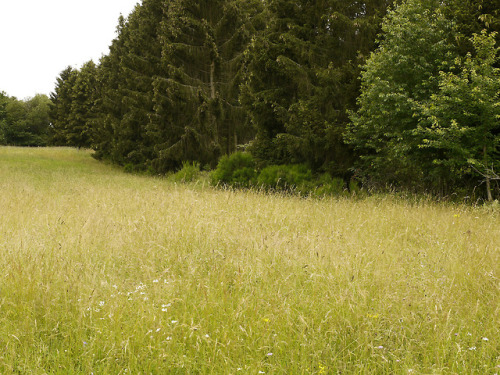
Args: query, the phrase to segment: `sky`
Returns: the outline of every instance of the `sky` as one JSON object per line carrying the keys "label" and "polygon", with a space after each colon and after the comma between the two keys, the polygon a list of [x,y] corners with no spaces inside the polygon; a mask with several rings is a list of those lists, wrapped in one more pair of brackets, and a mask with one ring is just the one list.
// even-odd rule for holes
{"label": "sky", "polygon": [[54,91],[56,79],[67,66],[78,68],[91,59],[97,63],[102,55],[108,54],[111,42],[116,36],[116,30],[120,13],[127,17],[140,0],[0,0],[0,91],[24,100],[37,94],[49,94]]}

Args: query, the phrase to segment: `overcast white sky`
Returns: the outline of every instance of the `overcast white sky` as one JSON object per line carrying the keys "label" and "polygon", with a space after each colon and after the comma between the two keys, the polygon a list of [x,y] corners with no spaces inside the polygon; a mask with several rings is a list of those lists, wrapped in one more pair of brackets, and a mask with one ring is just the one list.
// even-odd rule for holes
{"label": "overcast white sky", "polygon": [[119,15],[128,16],[140,0],[0,0],[0,91],[4,91],[10,96],[15,96],[19,99],[31,97],[38,93],[49,95],[54,90],[56,78],[69,65],[80,69],[82,64],[91,59],[97,63],[102,55],[108,53],[111,41],[115,38]]}

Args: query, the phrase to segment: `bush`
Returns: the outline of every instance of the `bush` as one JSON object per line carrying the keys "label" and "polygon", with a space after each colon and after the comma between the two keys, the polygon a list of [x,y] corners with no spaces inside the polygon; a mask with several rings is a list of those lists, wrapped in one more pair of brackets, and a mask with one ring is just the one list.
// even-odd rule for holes
{"label": "bush", "polygon": [[313,180],[312,171],[306,166],[302,164],[296,164],[294,165],[272,165],[265,168],[261,171],[257,179],[257,184],[266,189],[282,191],[290,191],[307,192],[311,191],[314,185],[312,181]]}
{"label": "bush", "polygon": [[243,187],[247,188],[252,186],[255,182],[257,173],[255,167],[255,162],[253,158],[250,154],[242,152],[237,152],[227,156],[223,156],[220,160],[216,169],[211,173],[211,181],[213,185],[222,185],[234,187]]}
{"label": "bush", "polygon": [[345,181],[341,178],[332,178],[330,174],[326,173],[321,175],[317,183],[317,187],[314,192],[316,196],[327,196],[325,195],[334,196],[345,195],[347,191]]}
{"label": "bush", "polygon": [[177,172],[173,175],[173,180],[177,182],[191,182],[199,178],[200,174],[200,165],[198,162],[194,162],[190,163],[185,161],[182,165],[182,169]]}

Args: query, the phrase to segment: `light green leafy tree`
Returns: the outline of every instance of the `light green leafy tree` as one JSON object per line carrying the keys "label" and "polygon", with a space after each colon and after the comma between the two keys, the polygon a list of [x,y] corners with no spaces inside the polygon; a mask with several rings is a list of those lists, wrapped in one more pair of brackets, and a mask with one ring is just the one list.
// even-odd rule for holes
{"label": "light green leafy tree", "polygon": [[456,56],[455,48],[451,42],[453,38],[453,24],[444,16],[442,11],[444,6],[440,0],[408,0],[389,12],[383,23],[379,48],[369,58],[361,75],[362,85],[358,100],[359,110],[350,114],[351,122],[345,135],[347,142],[354,146],[360,156],[359,171],[375,186],[390,184],[412,188],[420,188],[434,178],[427,174],[428,166],[432,164],[433,156],[429,149],[421,149],[421,134],[414,133],[418,127],[422,107],[439,89],[439,72],[447,69]]}
{"label": "light green leafy tree", "polygon": [[491,179],[499,179],[497,172],[500,168],[500,69],[495,66],[499,58],[499,49],[496,45],[496,33],[483,33],[472,36],[471,41],[475,50],[474,54],[469,53],[464,59],[456,58],[454,71],[440,74],[439,90],[423,108],[424,117],[417,132],[424,136],[422,148],[434,150],[435,159],[432,161],[441,174],[450,174],[458,178],[468,175],[484,178],[488,200],[493,201]]}

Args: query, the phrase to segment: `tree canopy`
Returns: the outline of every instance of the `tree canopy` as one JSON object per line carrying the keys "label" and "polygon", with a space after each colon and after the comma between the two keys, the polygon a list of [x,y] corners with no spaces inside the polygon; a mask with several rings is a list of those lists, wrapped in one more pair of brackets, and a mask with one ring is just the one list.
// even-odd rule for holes
{"label": "tree canopy", "polygon": [[49,142],[50,125],[49,114],[51,102],[46,95],[36,95],[25,100],[19,100],[14,97],[9,97],[5,92],[0,92],[0,145],[25,146],[46,146]]}

